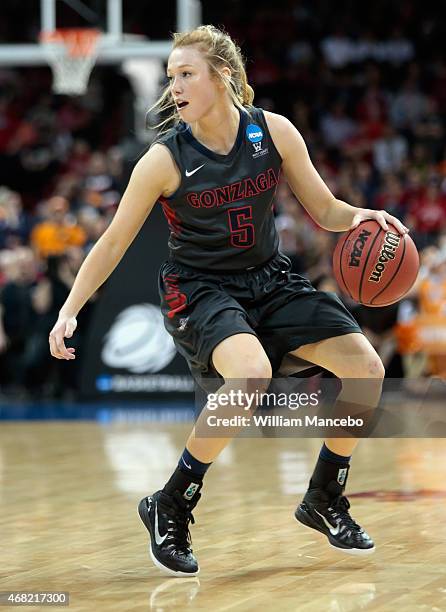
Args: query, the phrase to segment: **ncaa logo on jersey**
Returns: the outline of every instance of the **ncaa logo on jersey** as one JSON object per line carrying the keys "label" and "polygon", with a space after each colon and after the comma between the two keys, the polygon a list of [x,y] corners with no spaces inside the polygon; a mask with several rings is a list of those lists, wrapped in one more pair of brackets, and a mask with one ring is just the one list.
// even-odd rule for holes
{"label": "ncaa logo on jersey", "polygon": [[246,129],[246,133],[248,140],[252,143],[258,143],[262,141],[263,137],[263,133],[262,129],[258,126],[254,124],[249,124]]}
{"label": "ncaa logo on jersey", "polygon": [[268,148],[262,148],[262,140],[264,135],[262,130],[260,126],[253,124],[249,124],[246,129],[246,136],[253,146],[254,149],[253,158],[256,158],[264,155],[268,153]]}

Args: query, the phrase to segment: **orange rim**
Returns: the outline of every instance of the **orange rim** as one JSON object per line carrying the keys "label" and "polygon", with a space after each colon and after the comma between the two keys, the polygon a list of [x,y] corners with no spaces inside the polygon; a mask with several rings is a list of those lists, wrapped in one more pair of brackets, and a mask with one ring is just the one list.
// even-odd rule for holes
{"label": "orange rim", "polygon": [[63,28],[48,32],[42,32],[40,36],[40,40],[45,43],[60,43],[65,46],[69,55],[78,57],[91,55],[94,51],[101,34],[100,30],[88,28]]}

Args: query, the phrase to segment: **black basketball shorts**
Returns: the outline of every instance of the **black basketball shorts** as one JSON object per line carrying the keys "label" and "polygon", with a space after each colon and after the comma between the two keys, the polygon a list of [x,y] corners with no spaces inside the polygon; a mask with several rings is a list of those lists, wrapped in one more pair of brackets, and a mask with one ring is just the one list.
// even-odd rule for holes
{"label": "black basketball shorts", "polygon": [[180,354],[184,356],[194,377],[200,385],[204,378],[219,377],[211,362],[212,351],[225,338],[240,333],[249,333],[258,337],[271,363],[273,372],[277,371],[285,355],[303,345],[349,333],[362,333],[360,327],[335,293],[317,291],[307,279],[290,272],[290,261],[284,256],[279,254],[262,266],[238,272],[227,273],[203,271],[168,261],[161,266],[159,278],[159,290],[166,329],[171,335]]}

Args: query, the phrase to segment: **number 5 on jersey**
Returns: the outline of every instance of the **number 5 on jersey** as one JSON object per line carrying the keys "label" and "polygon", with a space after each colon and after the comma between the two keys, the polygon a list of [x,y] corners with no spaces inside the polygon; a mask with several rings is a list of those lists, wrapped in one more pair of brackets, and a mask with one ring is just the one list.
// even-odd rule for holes
{"label": "number 5 on jersey", "polygon": [[231,236],[230,241],[233,246],[239,248],[247,248],[253,246],[255,243],[255,229],[253,224],[248,222],[252,219],[252,206],[246,206],[238,208],[233,208],[228,210],[228,217]]}

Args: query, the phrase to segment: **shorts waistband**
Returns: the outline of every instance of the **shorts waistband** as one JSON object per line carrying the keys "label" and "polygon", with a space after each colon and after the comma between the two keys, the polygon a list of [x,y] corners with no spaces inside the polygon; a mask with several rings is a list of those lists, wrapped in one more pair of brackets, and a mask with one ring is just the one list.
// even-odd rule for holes
{"label": "shorts waistband", "polygon": [[257,271],[263,268],[281,256],[280,252],[276,251],[269,259],[257,265],[244,268],[232,269],[224,269],[212,270],[199,268],[178,262],[169,255],[168,261],[180,269],[184,269],[186,271],[216,275],[231,275],[244,274]]}

